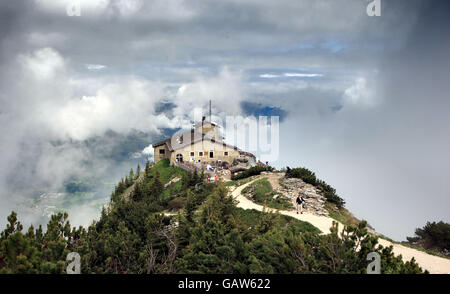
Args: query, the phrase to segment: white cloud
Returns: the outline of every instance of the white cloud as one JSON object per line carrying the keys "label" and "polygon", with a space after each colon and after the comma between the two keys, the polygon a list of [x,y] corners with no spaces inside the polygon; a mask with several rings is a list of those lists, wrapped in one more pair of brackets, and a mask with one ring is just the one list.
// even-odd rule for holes
{"label": "white cloud", "polygon": [[269,74],[261,74],[260,77],[263,78],[275,78],[279,77],[279,75]]}
{"label": "white cloud", "polygon": [[19,61],[22,65],[26,71],[32,73],[37,80],[46,79],[50,79],[54,78],[58,71],[64,70],[65,63],[62,57],[54,49],[47,47],[34,51],[32,54],[22,55],[19,56]]}
{"label": "white cloud", "polygon": [[93,205],[75,205],[77,206],[70,207],[67,211],[69,217],[69,221],[71,225],[71,226],[75,227],[82,226],[86,228],[90,226],[91,225],[93,220],[98,220],[100,217],[99,209],[96,207],[91,206]]}
{"label": "white cloud", "polygon": [[143,155],[148,156],[151,160],[154,156],[154,149],[151,144],[150,145],[143,149],[142,152]]}
{"label": "white cloud", "polygon": [[269,74],[262,74],[258,76],[261,78],[268,78],[266,79],[274,78],[278,78],[283,76],[286,77],[293,77],[308,78],[319,77],[323,77],[323,74],[311,73],[284,73],[283,75]]}
{"label": "white cloud", "polygon": [[65,1],[57,0],[34,0],[38,8],[45,11],[56,13],[66,14],[67,12],[66,10],[69,5],[79,5],[81,10],[81,15],[85,16],[86,14],[97,15],[104,13],[107,9],[111,2],[110,0],[69,0]]}
{"label": "white cloud", "polygon": [[284,73],[284,76],[289,77],[302,77],[307,78],[318,77],[322,77],[323,75],[324,74],[308,73]]}
{"label": "white cloud", "polygon": [[[164,127],[181,126],[193,109],[202,108],[205,112],[209,98],[213,100],[213,115],[240,113],[239,104],[244,100],[282,108],[289,113],[279,131],[290,137],[281,144],[280,157],[291,166],[304,165],[312,168],[338,189],[354,213],[363,211],[362,216],[376,215],[387,223],[404,221],[407,213],[399,215],[398,208],[410,211],[411,219],[422,222],[429,207],[428,216],[445,216],[445,192],[449,190],[443,175],[447,174],[448,126],[445,103],[448,51],[434,35],[423,33],[422,20],[417,26],[415,16],[429,13],[427,9],[418,9],[419,2],[391,4],[381,20],[366,17],[364,0],[297,1],[283,0],[278,1],[258,0],[203,1],[163,0],[149,1],[81,0],[81,17],[66,17],[66,0],[35,0],[35,6],[11,5],[6,1],[0,3],[2,11],[6,6],[5,26],[0,27],[1,48],[0,111],[0,184],[2,191],[16,169],[20,171],[18,179],[25,178],[30,165],[35,164],[39,169],[28,173],[28,179],[43,178],[56,183],[61,181],[54,176],[79,172],[80,161],[96,161],[96,166],[88,170],[97,173],[107,166],[106,162],[98,162],[98,153],[111,154],[114,139],[106,140],[102,134],[109,129],[125,133],[132,129],[151,131]],[[73,71],[88,62],[106,64],[117,71],[102,76]],[[413,202],[418,211],[411,212],[412,202],[407,199],[398,205],[378,205],[380,197],[390,204],[399,195],[419,195],[430,194],[430,202]],[[69,148],[83,138],[105,139],[102,152],[86,153],[84,148]],[[241,79],[239,72],[256,69],[267,69],[266,79],[249,80]],[[311,74],[325,73],[325,79],[304,76],[285,76],[296,72],[277,72],[281,69],[310,69]],[[165,114],[155,115],[155,103],[162,101],[160,95],[177,106]],[[377,83],[371,76],[370,68],[380,66],[380,84],[393,84],[386,93],[380,93]],[[422,171],[421,180],[410,181],[409,173]],[[20,63],[10,66],[19,50],[23,50]],[[28,154],[29,164],[13,168],[23,161],[24,153]],[[225,64],[233,70],[213,74]],[[375,204],[363,212],[370,199],[376,199]],[[128,71],[133,71],[146,77],[129,76]],[[383,212],[389,206],[395,218]],[[429,171],[442,174],[438,181]],[[387,76],[383,68],[390,65],[392,69]],[[433,76],[415,74],[418,72],[433,72]],[[399,175],[403,175],[405,181],[394,183]],[[411,30],[417,30],[421,37],[410,35]],[[320,47],[324,40],[331,40],[328,46]],[[406,77],[402,85],[395,76]],[[333,54],[334,46],[345,49]],[[432,53],[423,56],[423,46]],[[341,105],[342,109],[336,112],[330,109]],[[433,185],[429,187],[420,183],[432,181]],[[16,13],[9,13],[12,7],[18,7]],[[426,67],[428,57],[435,61]],[[441,48],[447,52],[437,52],[432,48]],[[57,141],[57,146],[42,143]],[[161,84],[147,79],[161,79]],[[394,170],[393,165],[407,169]],[[45,48],[30,53],[33,48]],[[372,111],[373,104],[380,107]],[[0,210],[5,210],[2,200]],[[359,201],[361,206],[351,206]],[[380,63],[383,56],[388,58]]]}
{"label": "white cloud", "polygon": [[[15,76],[14,85],[24,85],[15,88],[11,94],[15,97],[3,103],[3,109],[8,116],[21,117],[16,122],[21,128],[35,129],[35,133],[44,133],[54,139],[60,139],[83,140],[93,136],[101,135],[109,129],[120,133],[126,133],[134,129],[146,132],[158,133],[161,128],[168,128],[175,127],[176,123],[172,121],[164,114],[155,114],[155,104],[162,100],[166,94],[165,90],[166,84],[148,80],[134,76],[108,77],[81,79],[75,76],[66,60],[55,49],[47,47],[28,53],[19,54],[11,79]],[[92,69],[99,69],[105,66],[99,65],[88,65]]]}
{"label": "white cloud", "polygon": [[61,133],[66,137],[78,140],[83,140],[94,135],[100,135],[110,129],[120,133],[125,133],[133,129],[157,132],[160,127],[170,127],[172,122],[163,115],[155,115],[154,112],[155,103],[164,96],[164,85],[140,79],[135,77],[124,77],[119,81],[113,82],[102,86],[94,96],[84,96],[80,99],[72,99],[62,106],[52,110],[53,115],[49,119],[49,126],[54,128],[54,131]]}
{"label": "white cloud", "polygon": [[105,65],[97,64],[87,64],[86,67],[88,70],[93,71],[98,71],[106,68],[106,66]]}
{"label": "white cloud", "polygon": [[208,77],[200,76],[196,78],[194,82],[184,84],[180,86],[174,98],[173,103],[177,106],[174,110],[174,115],[180,118],[193,115],[193,110],[200,107],[205,115],[207,113],[209,100],[212,100],[213,115],[222,116],[226,114],[231,115],[241,113],[240,103],[244,98],[242,80],[241,74],[229,71],[226,67],[219,72],[218,76]]}
{"label": "white cloud", "polygon": [[139,11],[142,7],[143,5],[143,1],[141,0],[119,0],[115,2],[115,4],[118,8],[120,11],[121,15],[125,16],[129,16],[133,15]]}
{"label": "white cloud", "polygon": [[343,95],[344,104],[347,105],[362,107],[371,107],[377,104],[375,92],[368,84],[367,79],[362,77],[356,79],[353,85],[347,89],[345,91]]}

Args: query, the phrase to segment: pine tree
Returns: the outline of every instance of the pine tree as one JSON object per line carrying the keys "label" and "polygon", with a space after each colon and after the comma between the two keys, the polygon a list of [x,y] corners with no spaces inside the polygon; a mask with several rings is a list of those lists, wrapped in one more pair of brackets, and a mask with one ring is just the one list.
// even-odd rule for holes
{"label": "pine tree", "polygon": [[127,179],[128,181],[128,185],[127,185],[128,187],[132,185],[135,179],[135,177],[133,169],[131,168]]}
{"label": "pine tree", "polygon": [[135,179],[136,181],[139,177],[141,172],[141,168],[139,164],[137,166]]}
{"label": "pine tree", "polygon": [[132,193],[132,199],[137,202],[142,201],[144,197],[144,191],[142,183],[137,183],[134,188],[133,192]]}
{"label": "pine tree", "polygon": [[[365,273],[367,265],[367,253],[378,252],[381,256],[381,273],[422,273],[414,259],[406,263],[398,256],[394,256],[392,247],[383,248],[379,246],[377,237],[367,233],[367,223],[362,222],[356,226],[349,226],[340,234],[335,223],[331,229],[331,234],[321,236],[313,226],[308,227],[305,223],[277,214],[238,209],[235,202],[224,185],[203,184],[200,189],[193,189],[195,173],[183,173],[182,185],[171,185],[165,194],[159,171],[152,177],[150,167],[146,166],[145,176],[150,180],[138,181],[129,199],[115,202],[108,211],[102,210],[101,217],[87,229],[70,227],[67,214],[52,215],[45,232],[40,225],[37,230],[32,226],[25,232],[14,211],[8,218],[8,224],[0,235],[0,273],[65,273],[67,253],[74,251],[81,255],[82,273],[236,273],[243,274],[296,273]],[[167,199],[186,199],[183,211],[175,218],[160,213],[166,208]],[[129,175],[119,182],[114,193],[117,197],[125,191]],[[178,226],[173,225],[175,220],[179,222]]]}
{"label": "pine tree", "polygon": [[156,171],[151,188],[151,192],[154,199],[158,199],[163,190],[163,185],[160,180],[159,172],[157,171]]}
{"label": "pine tree", "polygon": [[146,177],[150,177],[150,168],[151,170],[150,165],[150,163],[148,158],[147,156],[145,168],[145,173]]}
{"label": "pine tree", "polygon": [[13,211],[11,214],[7,219],[9,223],[6,228],[1,234],[0,241],[6,239],[9,235],[22,231],[23,227],[21,223],[17,220],[17,213]]}

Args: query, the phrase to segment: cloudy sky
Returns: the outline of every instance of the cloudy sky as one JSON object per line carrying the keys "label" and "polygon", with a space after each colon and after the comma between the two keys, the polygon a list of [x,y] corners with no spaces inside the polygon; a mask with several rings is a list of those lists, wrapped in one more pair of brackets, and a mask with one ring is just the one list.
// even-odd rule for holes
{"label": "cloudy sky", "polygon": [[[230,115],[280,115],[280,147],[278,160],[270,163],[277,167],[307,166],[334,187],[347,202],[347,207],[358,217],[366,219],[380,232],[400,241],[427,221],[450,221],[450,155],[450,26],[448,1],[382,0],[382,16],[370,18],[366,13],[367,0],[269,0],[154,0],[79,0],[81,16],[67,15],[67,5],[78,1],[45,0],[5,1],[0,2],[0,224],[4,226],[6,217],[26,190],[37,186],[58,189],[68,178],[113,173],[115,178],[132,166],[131,160],[139,157],[146,146],[192,121],[194,109],[207,109],[209,99],[213,99],[213,112],[217,119]],[[139,135],[142,143],[132,146],[126,141]],[[125,154],[119,161],[115,154]]]}

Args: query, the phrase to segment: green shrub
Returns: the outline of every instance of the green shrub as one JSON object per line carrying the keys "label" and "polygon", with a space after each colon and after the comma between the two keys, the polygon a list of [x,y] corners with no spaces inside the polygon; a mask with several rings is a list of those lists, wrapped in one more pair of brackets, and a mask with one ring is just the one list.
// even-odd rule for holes
{"label": "green shrub", "polygon": [[266,171],[272,171],[274,170],[273,167],[267,167],[267,168],[263,166],[255,166],[251,168],[238,174],[236,174],[232,176],[232,180],[238,180],[261,174],[261,172]]}
{"label": "green shrub", "polygon": [[340,208],[344,207],[345,201],[340,197],[336,194],[336,190],[325,182],[325,181],[317,179],[315,173],[311,171],[306,168],[297,168],[291,169],[288,167],[286,171],[286,178],[297,178],[301,179],[306,183],[316,186],[322,190],[326,199],[330,202],[336,204]]}
{"label": "green shrub", "polygon": [[430,223],[429,221],[423,228],[417,228],[415,232],[416,237],[407,237],[407,240],[412,243],[418,243],[426,249],[436,249],[440,251],[446,250],[449,251],[450,249],[450,224],[441,221],[437,223],[435,222]]}
{"label": "green shrub", "polygon": [[[147,165],[142,182],[135,187],[135,191],[129,199],[119,198],[103,211],[101,217],[87,228],[75,228],[70,225],[67,214],[53,215],[45,230],[31,226],[25,231],[16,214],[12,213],[5,228],[0,234],[0,273],[14,273],[45,274],[66,273],[66,260],[68,252],[78,252],[81,258],[81,274],[143,274],[147,273],[168,274],[197,274],[201,273],[218,274],[266,274],[275,273],[284,274],[315,273],[365,273],[367,268],[367,254],[374,251],[381,255],[381,273],[422,273],[415,261],[403,263],[401,256],[393,256],[392,247],[382,248],[377,245],[377,237],[367,233],[366,222],[347,227],[340,235],[336,222],[331,229],[331,234],[323,235],[314,226],[280,214],[243,210],[236,207],[236,202],[223,184],[203,184],[196,188],[187,181],[187,187],[172,185],[174,198],[168,198],[175,207],[186,199],[183,212],[174,217],[161,213],[168,208],[161,205],[162,195],[160,177],[165,172],[160,165],[159,171]],[[260,189],[264,192],[271,187],[262,181]]]}
{"label": "green shrub", "polygon": [[299,178],[303,180],[305,182],[309,184],[316,185],[317,181],[317,179],[314,172],[311,171],[305,168],[295,168],[293,169],[287,168],[286,175],[286,177],[291,178]]}
{"label": "green shrub", "polygon": [[184,207],[185,204],[187,200],[186,198],[178,197],[169,201],[167,205],[168,210],[178,210]]}
{"label": "green shrub", "polygon": [[245,188],[243,192],[246,193],[252,190],[252,198],[258,203],[265,202],[263,201],[267,200],[267,195],[272,191],[272,187],[270,183],[269,183],[267,179],[263,178],[263,179],[258,180],[253,183],[249,186]]}
{"label": "green shrub", "polygon": [[277,214],[273,213],[272,214],[265,212],[258,211],[254,209],[249,209],[245,210],[241,208],[236,209],[239,218],[243,223],[249,227],[256,227],[264,217],[266,215],[272,215],[274,221],[273,224],[273,230],[280,230],[288,225],[295,227],[298,233],[305,233],[307,232],[316,234],[320,234],[321,231],[313,225],[308,222],[305,222],[286,215]]}
{"label": "green shrub", "polygon": [[245,193],[251,194],[251,199],[256,203],[263,205],[267,205],[267,207],[278,209],[289,209],[293,207],[292,203],[288,200],[284,198],[280,197],[275,198],[273,197],[277,195],[273,191],[272,187],[270,183],[265,177],[256,181],[244,189],[243,189],[242,193],[247,194]]}

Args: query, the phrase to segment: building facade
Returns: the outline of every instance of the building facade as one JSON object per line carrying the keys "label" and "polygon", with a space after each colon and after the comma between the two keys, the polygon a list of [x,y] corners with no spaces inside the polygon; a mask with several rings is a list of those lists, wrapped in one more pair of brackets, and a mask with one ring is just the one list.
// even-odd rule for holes
{"label": "building facade", "polygon": [[170,138],[156,143],[152,145],[154,149],[154,159],[155,163],[163,159],[169,159],[171,164],[178,163],[210,164],[220,164],[230,166],[233,162],[241,157],[241,150],[234,146],[229,145],[223,142],[223,138],[218,135],[218,126],[213,123],[207,122],[203,119],[201,123],[194,125],[190,131],[174,135]]}

